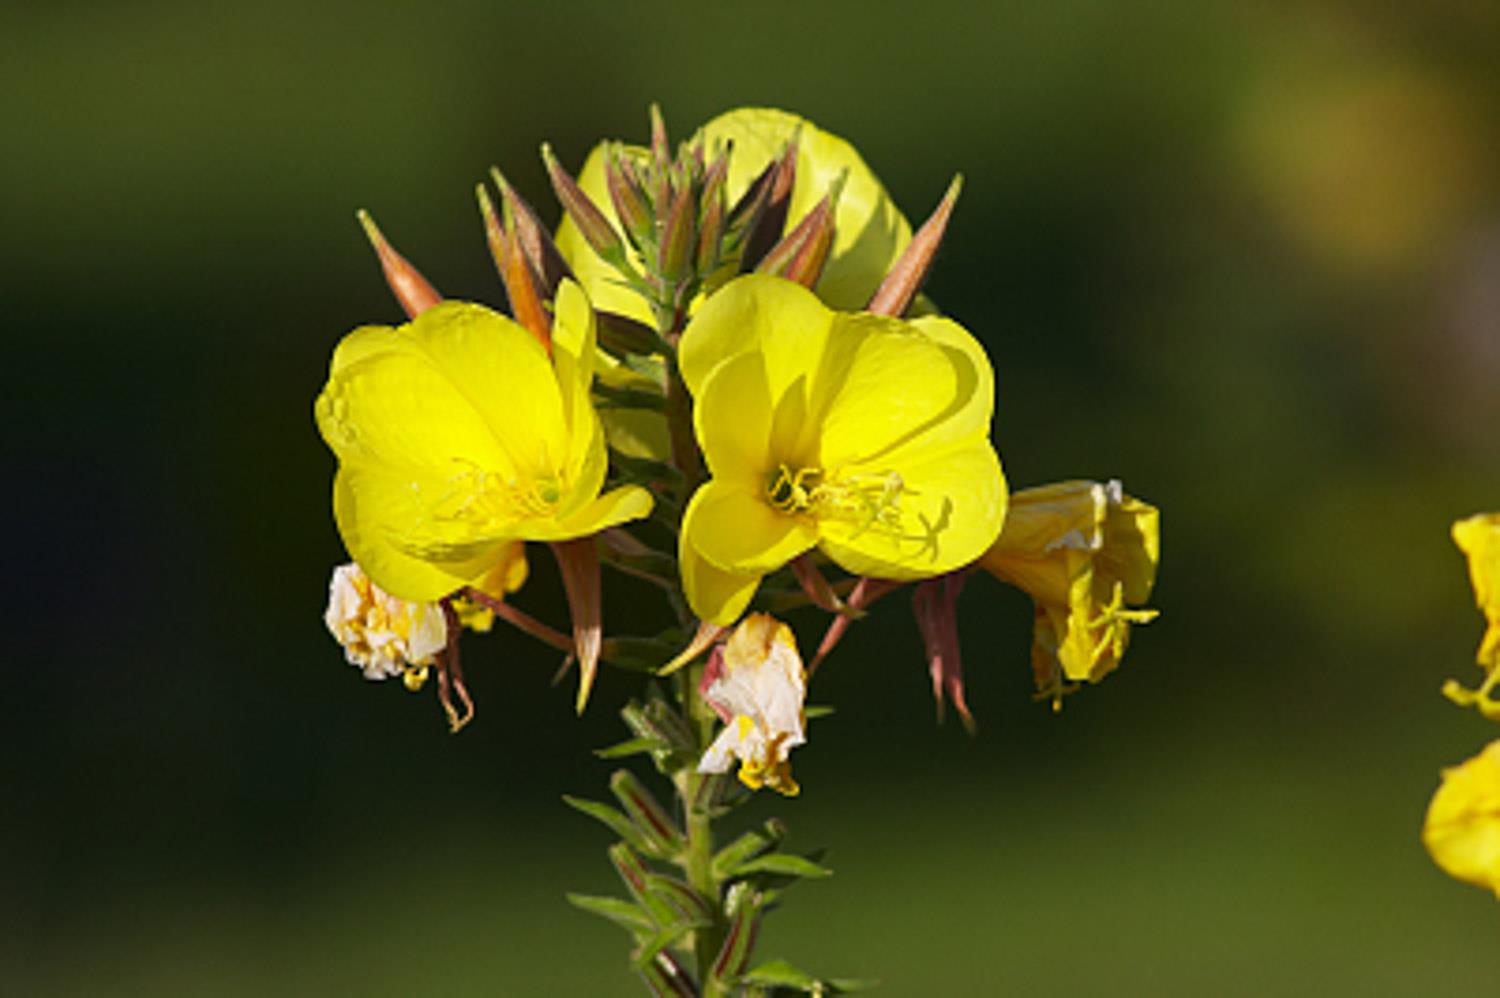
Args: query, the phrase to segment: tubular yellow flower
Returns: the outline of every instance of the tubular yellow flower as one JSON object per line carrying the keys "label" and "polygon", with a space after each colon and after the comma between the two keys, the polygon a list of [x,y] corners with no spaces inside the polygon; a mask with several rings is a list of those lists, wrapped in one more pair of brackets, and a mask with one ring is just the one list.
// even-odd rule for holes
{"label": "tubular yellow flower", "polygon": [[[815,289],[820,299],[836,309],[862,308],[911,238],[911,227],[856,149],[843,139],[794,114],[769,108],[740,108],[721,114],[699,130],[709,154],[726,142],[734,143],[725,190],[730,203],[735,203],[794,136],[798,139],[796,175],[784,231],[790,231],[812,210],[842,173],[847,176],[836,209],[834,245]],[[642,299],[619,283],[618,273],[591,248],[571,220],[565,218],[556,233],[556,245],[597,307],[651,323],[651,312]],[[593,148],[577,178],[579,185],[617,226],[618,222],[605,180],[605,144]]]}
{"label": "tubular yellow flower", "polygon": [[743,611],[761,578],[815,545],[850,573],[900,581],[939,575],[972,562],[994,542],[1006,511],[1006,488],[998,457],[987,439],[993,402],[992,372],[982,348],[963,328],[945,318],[901,319],[829,311],[810,291],[785,280],[750,274],[727,285],[707,301],[682,335],[678,354],[682,375],[695,401],[693,424],[712,478],[697,490],[684,513],[679,550],[684,589],[700,619],[729,624]]}
{"label": "tubular yellow flower", "polygon": [[414,691],[422,686],[437,655],[447,644],[447,626],[441,609],[436,603],[407,601],[392,596],[373,583],[357,564],[351,563],[336,567],[330,581],[329,600],[324,619],[329,631],[344,648],[347,662],[360,668],[367,679],[376,680],[402,676],[408,688]]}
{"label": "tubular yellow flower", "polygon": [[1500,702],[1493,697],[1493,692],[1500,681],[1500,512],[1475,515],[1453,523],[1452,537],[1466,558],[1477,605],[1486,618],[1486,630],[1476,654],[1476,662],[1488,673],[1478,690],[1469,690],[1451,679],[1444,687],[1444,694],[1460,706],[1475,706],[1488,718],[1500,721]]}
{"label": "tubular yellow flower", "polygon": [[1149,600],[1159,558],[1159,516],[1157,508],[1122,493],[1120,482],[1069,481],[1015,492],[1001,536],[979,561],[984,569],[1030,594],[1036,606],[1032,663],[1039,692],[1058,703],[1069,682],[1097,682],[1117,667],[1127,645],[1130,624],[1149,622],[1158,612],[1135,608]]}
{"label": "tubular yellow flower", "polygon": [[1422,834],[1424,844],[1436,864],[1452,877],[1489,889],[1500,897],[1500,740],[1490,744],[1478,755],[1456,766],[1444,770],[1441,783],[1428,808]]}
{"label": "tubular yellow flower", "polygon": [[714,654],[703,678],[703,696],[726,723],[697,766],[700,773],[725,773],[737,757],[740,762],[739,779],[752,790],[767,786],[787,796],[796,795],[800,788],[792,778],[788,758],[791,749],[806,742],[804,726],[805,672],[790,628],[765,614],[751,614],[740,623],[723,647]]}
{"label": "tubular yellow flower", "polygon": [[608,462],[601,425],[589,397],[595,359],[593,314],[580,289],[569,281],[560,287],[556,302],[551,357],[535,337],[509,319],[479,305],[444,301],[402,327],[363,327],[346,336],[334,353],[328,381],[314,406],[318,427],[340,464],[334,487],[334,514],[348,551],[382,588],[403,599],[427,603],[479,582],[507,559],[514,540],[567,540],[648,514],[650,494],[634,486],[600,494]]}

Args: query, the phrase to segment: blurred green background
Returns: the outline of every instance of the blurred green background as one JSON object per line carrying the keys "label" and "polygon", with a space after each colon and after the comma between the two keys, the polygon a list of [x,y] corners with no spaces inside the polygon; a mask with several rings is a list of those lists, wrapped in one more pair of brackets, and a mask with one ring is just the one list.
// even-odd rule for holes
{"label": "blurred green background", "polygon": [[[548,687],[556,656],[518,636],[467,643],[478,721],[451,738],[431,697],[362,682],[321,627],[328,571],[343,556],[327,506],[332,465],[309,415],[333,343],[349,327],[398,317],[352,214],[363,205],[447,295],[500,302],[471,193],[492,162],[554,218],[536,150],[547,139],[575,167],[597,137],[644,138],[646,104],[659,99],[678,135],[728,107],[757,103],[793,109],[856,143],[910,217],[923,218],[957,170],[968,182],[930,293],[990,346],[998,378],[996,438],[1014,487],[1069,477],[1115,477],[1163,509],[1162,619],[1139,632],[1122,670],[1053,713],[1028,699],[1029,602],[985,578],[970,583],[963,602],[968,681],[981,732],[935,723],[916,629],[901,597],[858,626],[814,686],[813,699],[839,707],[795,756],[802,798],[756,801],[750,818],[784,814],[797,847],[829,846],[836,877],[797,889],[759,948],[826,974],[880,977],[890,995],[1492,995],[1500,968],[1495,899],[1436,872],[1417,835],[1439,768],[1471,755],[1497,731],[1437,695],[1443,677],[1469,675],[1481,626],[1448,523],[1500,501],[1500,9],[1483,0],[1410,4],[701,4],[204,4],[158,3],[10,5],[0,15],[0,278],[6,314],[7,615],[16,621],[0,702],[0,989],[9,994],[633,995],[624,934],[563,904],[562,890],[612,891],[603,831],[561,807],[561,792],[600,796],[608,768],[586,752],[616,739],[615,713],[636,680],[606,674],[586,718],[573,719],[570,689]],[[560,623],[557,578],[544,555],[520,603]],[[612,578],[607,612],[622,620],[648,593]],[[821,624],[795,618],[805,644]]]}

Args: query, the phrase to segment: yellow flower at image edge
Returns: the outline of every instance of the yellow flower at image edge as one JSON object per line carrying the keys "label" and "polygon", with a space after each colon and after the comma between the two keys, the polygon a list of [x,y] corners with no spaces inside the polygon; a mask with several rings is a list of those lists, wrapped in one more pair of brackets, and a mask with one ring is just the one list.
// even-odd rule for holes
{"label": "yellow flower at image edge", "polygon": [[742,613],[763,577],[815,545],[849,573],[905,581],[943,574],[975,561],[996,538],[1007,509],[1004,477],[988,436],[993,400],[992,370],[980,344],[956,323],[935,317],[912,320],[832,312],[804,287],[773,277],[751,274],[727,285],[706,302],[684,332],[678,354],[683,377],[695,401],[694,426],[711,478],[695,492],[684,513],[679,549],[684,588],[694,612],[704,620],[727,625]]}
{"label": "yellow flower at image edge", "polygon": [[557,292],[551,357],[535,338],[512,320],[479,305],[444,301],[402,327],[365,327],[348,334],[334,352],[329,379],[315,406],[318,427],[340,464],[334,487],[334,515],[348,551],[379,586],[401,599],[428,603],[483,580],[512,557],[516,540],[558,541],[593,534],[606,527],[648,515],[653,500],[645,490],[630,485],[600,495],[608,465],[601,425],[589,397],[595,359],[593,313],[578,286],[566,281]]}
{"label": "yellow flower at image edge", "polygon": [[1500,512],[1470,516],[1453,524],[1452,537],[1466,558],[1477,605],[1486,618],[1486,630],[1476,654],[1476,661],[1487,674],[1478,689],[1469,689],[1450,679],[1443,687],[1444,695],[1461,706],[1474,706],[1488,719],[1500,721],[1500,703],[1493,694],[1500,681]]}
{"label": "yellow flower at image edge", "polygon": [[1478,755],[1456,766],[1444,770],[1441,784],[1429,805],[1422,835],[1424,844],[1437,865],[1454,878],[1487,888],[1500,896],[1500,740],[1491,743]]}
{"label": "yellow flower at image edge", "polygon": [[806,742],[804,726],[805,671],[792,634],[785,625],[766,614],[752,614],[742,621],[721,649],[715,651],[703,680],[703,696],[726,723],[697,766],[700,773],[726,773],[736,758],[740,761],[739,779],[753,790],[765,785],[785,795],[796,795],[800,789],[792,778],[788,758],[791,749]]}
{"label": "yellow flower at image edge", "polygon": [[1155,610],[1138,609],[1150,598],[1160,554],[1159,515],[1155,507],[1124,494],[1119,482],[1068,481],[1014,492],[1006,522],[997,541],[980,560],[981,567],[1028,593],[1037,605],[1032,657],[1038,693],[1055,699],[1068,689],[1067,682],[1097,682],[1117,667],[1127,645],[1131,624],[1148,622],[1157,615]]}
{"label": "yellow flower at image edge", "polygon": [[329,601],[325,614],[325,622],[330,632],[343,647],[348,662],[360,668],[367,679],[376,680],[402,676],[410,690],[420,689],[437,654],[447,645],[447,628],[442,609],[435,603],[406,601],[392,596],[374,584],[356,563],[336,567],[330,582]]}

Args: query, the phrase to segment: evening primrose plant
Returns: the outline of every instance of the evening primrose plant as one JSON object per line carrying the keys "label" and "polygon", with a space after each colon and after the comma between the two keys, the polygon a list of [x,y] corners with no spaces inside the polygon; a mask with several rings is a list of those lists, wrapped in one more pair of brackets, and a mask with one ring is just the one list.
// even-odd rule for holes
{"label": "evening primrose plant", "polygon": [[[908,589],[938,707],[950,701],[968,725],[956,605],[967,578],[978,567],[1030,594],[1037,609],[1031,660],[1039,697],[1053,702],[1117,668],[1132,625],[1145,623],[1159,556],[1158,512],[1113,482],[1073,481],[1011,493],[990,436],[995,400],[992,364],[978,338],[919,295],[960,192],[958,179],[915,232],[852,145],[788,112],[748,107],[713,118],[674,149],[654,107],[649,144],[600,143],[575,179],[545,145],[542,158],[565,217],[554,234],[497,169],[475,194],[509,311],[447,299],[359,213],[406,324],[355,328],[337,346],[313,413],[336,462],[333,517],[352,561],[334,570],[325,623],[367,679],[399,678],[413,693],[432,686],[454,732],[476,716],[460,663],[461,635],[520,632],[555,648],[578,673],[576,710],[584,711],[600,664],[640,675],[639,692],[620,710],[629,738],[595,754],[647,763],[672,793],[666,804],[632,768],[610,777],[610,801],[564,798],[616,836],[606,853],[625,890],[621,897],[569,895],[572,904],[617,923],[630,937],[629,965],[654,995],[837,994],[860,983],[821,977],[753,953],[761,922],[796,882],[829,875],[816,854],[786,848],[787,826],[776,818],[727,838],[720,825],[757,790],[797,796],[792,754],[811,742],[808,684],[853,624],[887,594]],[[654,634],[604,632],[604,568],[615,583],[654,586],[676,623]],[[572,620],[567,632],[521,608],[535,546],[547,545],[560,568]],[[807,662],[786,612],[821,630]]]}

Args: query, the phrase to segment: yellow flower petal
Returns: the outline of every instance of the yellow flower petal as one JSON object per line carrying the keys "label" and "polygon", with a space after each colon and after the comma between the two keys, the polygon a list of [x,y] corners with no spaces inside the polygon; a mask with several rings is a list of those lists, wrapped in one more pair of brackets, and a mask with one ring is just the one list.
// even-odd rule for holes
{"label": "yellow flower petal", "polygon": [[868,471],[856,468],[847,474],[860,491],[845,517],[820,517],[821,546],[837,564],[853,574],[900,580],[916,579],[947,573],[974,562],[994,542],[1006,515],[1007,493],[998,458],[986,439],[978,439],[966,446],[926,455],[922,461],[902,464],[898,470],[881,471],[873,464]]}
{"label": "yellow flower petal", "polygon": [[694,614],[702,620],[715,624],[729,625],[742,615],[756,591],[761,579],[759,574],[726,572],[713,566],[681,539],[679,543],[679,567],[684,593]]}
{"label": "yellow flower petal", "polygon": [[558,522],[554,529],[543,523],[536,524],[524,537],[535,540],[558,540],[590,535],[605,529],[649,515],[653,505],[651,494],[640,486],[626,485],[602,494],[571,516]]}
{"label": "yellow flower petal", "polygon": [[807,517],[785,515],[766,503],[761,492],[714,479],[700,487],[694,495],[683,518],[682,533],[685,543],[690,545],[711,564],[725,571],[762,575],[776,569],[816,544],[818,537],[817,526]]}
{"label": "yellow flower petal", "polygon": [[470,550],[468,559],[426,559],[403,549],[394,542],[414,512],[399,503],[403,482],[377,472],[363,474],[347,465],[335,477],[333,508],[336,523],[349,554],[379,586],[393,596],[415,602],[431,602],[476,581],[504,550],[505,540],[483,543]]}
{"label": "yellow flower petal", "polygon": [[1456,522],[1452,528],[1452,537],[1466,557],[1477,606],[1484,613],[1488,626],[1476,657],[1479,663],[1489,669],[1500,669],[1500,512],[1476,515]]}
{"label": "yellow flower petal", "polygon": [[759,470],[768,467],[773,421],[764,362],[758,353],[746,353],[731,358],[717,367],[703,384],[694,409],[695,429],[710,473],[722,479],[732,479],[748,488],[761,484],[762,476]]}
{"label": "yellow flower petal", "polygon": [[[874,461],[907,441],[918,441],[926,448],[929,432],[943,414],[960,407],[958,375],[944,350],[899,320],[864,314],[837,317],[812,385],[811,417],[821,423],[819,464],[828,470]],[[768,353],[782,344],[767,345]]]}
{"label": "yellow flower petal", "polygon": [[1070,689],[1065,682],[1097,682],[1117,667],[1128,645],[1131,625],[1152,620],[1157,612],[1139,608],[1150,598],[1159,559],[1159,518],[1156,508],[1123,493],[1120,484],[1075,480],[1015,492],[1001,535],[979,561],[988,572],[1028,593],[1036,604],[1032,659],[1040,693],[1056,698]]}
{"label": "yellow flower petal", "polygon": [[715,293],[695,315],[679,344],[679,366],[689,391],[697,398],[711,369],[728,358],[747,351],[760,350],[766,354],[768,387],[773,398],[780,398],[794,381],[815,371],[835,316],[811,292],[792,282],[768,275],[752,274],[738,278]]}
{"label": "yellow flower petal", "polygon": [[1500,740],[1491,743],[1478,755],[1456,766],[1444,770],[1441,784],[1429,805],[1422,834],[1423,842],[1436,864],[1454,878],[1487,888],[1500,896]]}

